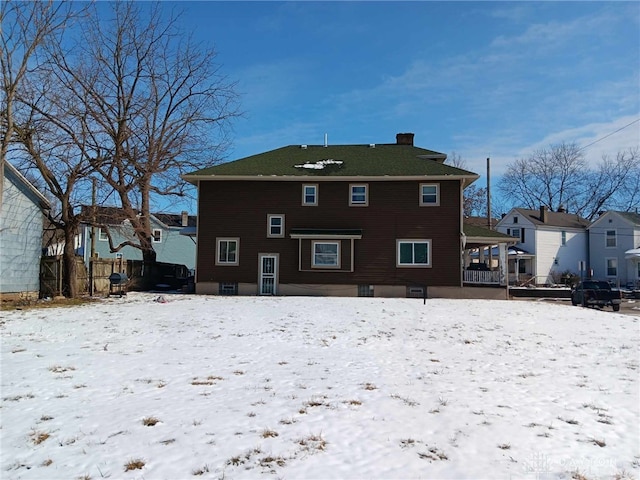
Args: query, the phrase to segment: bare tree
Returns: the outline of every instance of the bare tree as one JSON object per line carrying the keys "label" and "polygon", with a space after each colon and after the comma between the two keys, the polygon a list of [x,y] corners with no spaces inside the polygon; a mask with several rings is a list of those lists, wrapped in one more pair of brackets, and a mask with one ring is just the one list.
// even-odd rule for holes
{"label": "bare tree", "polygon": [[[477,216],[486,217],[487,213],[487,188],[472,184],[464,189],[463,194],[463,213],[465,217]],[[454,151],[449,155],[447,157],[446,163],[457,168],[467,170],[467,161]]]}
{"label": "bare tree", "polygon": [[40,60],[38,54],[48,42],[57,41],[69,22],[75,15],[68,2],[41,1],[31,2],[5,0],[0,3],[0,23],[2,27],[0,38],[0,66],[2,78],[2,97],[0,104],[0,209],[2,205],[4,164],[15,132],[16,97],[26,76],[38,66]]}
{"label": "bare tree", "polygon": [[555,212],[562,207],[589,220],[594,219],[602,209],[621,209],[628,210],[638,207],[639,185],[637,174],[640,167],[640,160],[637,149],[626,152],[620,152],[614,161],[605,156],[595,169],[589,167],[584,158],[583,151],[575,144],[561,143],[535,152],[530,157],[517,160],[510,165],[500,181],[499,188],[505,197],[512,199],[512,206],[534,209],[544,206]]}
{"label": "bare tree", "polygon": [[183,195],[184,184],[179,175],[209,165],[219,159],[226,146],[226,134],[229,121],[238,115],[235,85],[222,75],[213,50],[194,43],[178,30],[177,16],[164,17],[159,4],[144,4],[129,2],[113,2],[108,5],[112,10],[112,17],[106,21],[95,14],[82,28],[83,36],[75,57],[71,59],[60,50],[52,56],[63,82],[73,89],[74,95],[84,101],[84,109],[91,120],[95,142],[102,148],[92,163],[101,178],[114,190],[138,240],[110,246],[113,252],[126,245],[139,248],[145,261],[155,261],[150,220],[151,197],[158,195]]}

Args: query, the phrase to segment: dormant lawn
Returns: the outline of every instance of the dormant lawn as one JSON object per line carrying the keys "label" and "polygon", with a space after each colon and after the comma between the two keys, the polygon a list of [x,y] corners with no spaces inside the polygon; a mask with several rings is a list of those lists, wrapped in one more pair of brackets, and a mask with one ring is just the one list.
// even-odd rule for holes
{"label": "dormant lawn", "polygon": [[542,302],[442,300],[359,298],[158,296],[134,293],[74,307],[2,311],[1,316],[1,479],[238,479],[242,478],[325,479],[510,479],[637,479],[640,466],[639,317]]}

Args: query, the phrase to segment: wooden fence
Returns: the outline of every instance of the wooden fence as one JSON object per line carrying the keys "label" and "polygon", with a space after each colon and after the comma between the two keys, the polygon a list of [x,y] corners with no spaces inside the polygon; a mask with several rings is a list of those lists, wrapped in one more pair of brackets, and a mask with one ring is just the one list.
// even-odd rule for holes
{"label": "wooden fence", "polygon": [[[81,257],[76,257],[76,285],[78,294],[108,295],[110,291],[110,275],[114,273],[124,273],[128,276],[127,290],[148,290],[158,287],[175,290],[187,285],[188,270],[184,265],[161,263],[146,264],[140,260],[106,259],[98,258],[91,260],[88,272]],[[52,297],[64,295],[62,283],[64,265],[61,256],[54,257],[42,257],[40,272],[40,297]]]}

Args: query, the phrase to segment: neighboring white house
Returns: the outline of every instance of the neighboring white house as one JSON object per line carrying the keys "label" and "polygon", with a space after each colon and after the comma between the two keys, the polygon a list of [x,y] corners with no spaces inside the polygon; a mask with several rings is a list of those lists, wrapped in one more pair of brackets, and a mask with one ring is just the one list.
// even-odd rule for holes
{"label": "neighboring white house", "polygon": [[[576,215],[564,211],[552,212],[543,206],[538,210],[514,208],[497,223],[496,230],[520,240],[510,251],[508,257],[510,284],[522,284],[541,285],[559,283],[562,274],[568,272],[579,275],[586,272],[588,261],[588,236],[587,229],[589,221]],[[584,266],[585,271],[580,271],[580,266]]]}
{"label": "neighboring white house", "polygon": [[623,287],[627,286],[640,288],[640,214],[631,212],[608,211],[595,220],[588,229],[589,233],[590,267],[593,271],[594,278],[612,281]]}
{"label": "neighboring white house", "polygon": [[12,165],[5,160],[1,181],[3,181],[2,204],[0,214],[0,294],[3,298],[23,296],[27,297],[38,296],[40,289],[40,262],[41,258],[44,216],[43,211],[50,208],[49,201]]}

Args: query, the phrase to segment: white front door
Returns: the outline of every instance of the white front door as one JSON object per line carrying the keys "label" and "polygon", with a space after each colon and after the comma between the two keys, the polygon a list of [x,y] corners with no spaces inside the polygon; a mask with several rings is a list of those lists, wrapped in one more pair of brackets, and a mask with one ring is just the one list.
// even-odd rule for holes
{"label": "white front door", "polygon": [[260,295],[276,295],[277,279],[277,255],[271,254],[260,254],[259,257],[260,270],[259,287],[259,291]]}

